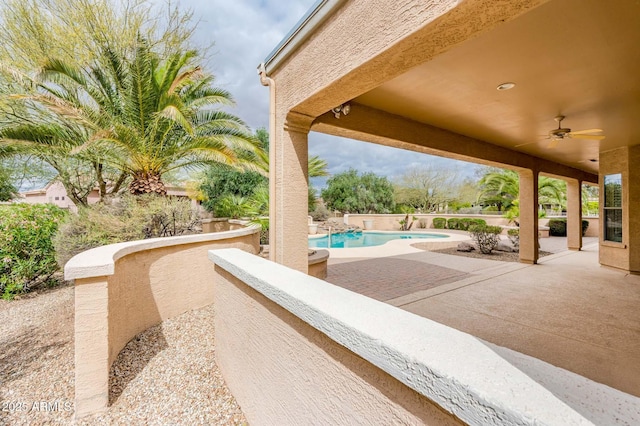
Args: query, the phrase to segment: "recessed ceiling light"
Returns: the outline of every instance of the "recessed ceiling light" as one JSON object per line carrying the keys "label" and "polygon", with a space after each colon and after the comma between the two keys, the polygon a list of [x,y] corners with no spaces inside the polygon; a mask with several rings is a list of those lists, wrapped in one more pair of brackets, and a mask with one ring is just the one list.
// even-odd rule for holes
{"label": "recessed ceiling light", "polygon": [[497,86],[497,90],[502,91],[508,90],[514,88],[516,84],[511,82],[506,82]]}

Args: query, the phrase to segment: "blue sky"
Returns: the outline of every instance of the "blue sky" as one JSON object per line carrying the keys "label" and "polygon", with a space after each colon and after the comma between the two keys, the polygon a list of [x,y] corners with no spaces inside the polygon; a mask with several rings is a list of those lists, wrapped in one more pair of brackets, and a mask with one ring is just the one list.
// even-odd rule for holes
{"label": "blue sky", "polygon": [[[315,2],[315,0],[179,0],[178,5],[182,8],[191,9],[199,23],[194,38],[195,45],[203,47],[215,42],[206,66],[216,77],[216,85],[222,87],[231,92],[237,104],[232,112],[243,119],[251,128],[268,127],[269,94],[268,89],[260,84],[256,68],[261,63]],[[318,155],[328,162],[330,174],[334,174],[353,168],[363,172],[372,172],[392,178],[400,175],[409,167],[435,162],[441,167],[454,167],[466,176],[473,176],[475,165],[442,158],[312,132],[309,137],[309,155]],[[325,178],[313,181],[315,186],[323,186]]]}

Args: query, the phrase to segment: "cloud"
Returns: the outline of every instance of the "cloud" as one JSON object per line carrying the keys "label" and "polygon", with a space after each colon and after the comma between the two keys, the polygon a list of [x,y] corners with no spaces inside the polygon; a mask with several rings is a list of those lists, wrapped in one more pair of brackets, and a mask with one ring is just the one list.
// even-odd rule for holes
{"label": "cloud", "polygon": [[[230,91],[236,101],[236,107],[229,111],[242,118],[251,128],[268,127],[269,99],[269,89],[260,84],[256,69],[294,26],[314,4],[316,0],[233,0],[180,0],[180,7],[192,10],[199,24],[193,39],[199,47],[204,48],[214,42],[213,53],[205,67],[216,76],[216,85]],[[458,167],[464,176],[472,176],[476,166],[466,163],[393,148],[311,132],[309,139],[309,155],[318,155],[328,162],[330,174],[336,174],[353,168],[361,172],[371,172],[391,178],[401,175],[406,169],[434,162],[446,167]],[[319,178],[312,181],[316,187],[323,187],[327,178]]]}

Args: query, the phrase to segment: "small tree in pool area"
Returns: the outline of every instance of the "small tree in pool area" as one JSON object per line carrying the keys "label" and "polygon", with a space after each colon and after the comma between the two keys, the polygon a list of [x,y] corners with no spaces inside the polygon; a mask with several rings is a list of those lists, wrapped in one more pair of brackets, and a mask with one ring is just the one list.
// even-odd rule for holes
{"label": "small tree in pool area", "polygon": [[499,235],[503,229],[498,226],[481,225],[473,225],[469,228],[470,236],[476,243],[478,247],[483,254],[490,254],[497,246],[499,242]]}

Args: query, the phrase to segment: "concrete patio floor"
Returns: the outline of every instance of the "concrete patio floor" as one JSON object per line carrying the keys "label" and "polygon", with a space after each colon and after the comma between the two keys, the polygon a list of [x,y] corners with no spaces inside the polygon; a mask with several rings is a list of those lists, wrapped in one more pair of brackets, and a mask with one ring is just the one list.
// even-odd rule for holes
{"label": "concrete patio floor", "polygon": [[359,257],[350,257],[346,251],[329,260],[328,281],[468,333],[488,342],[522,353],[640,398],[640,276],[629,275],[599,266],[597,239],[585,239],[585,247],[579,252],[566,250],[566,239],[553,237],[541,240],[541,249],[557,253],[543,258],[535,265],[467,258],[424,251],[380,257],[380,250],[374,258],[362,257],[362,252],[354,253]]}

